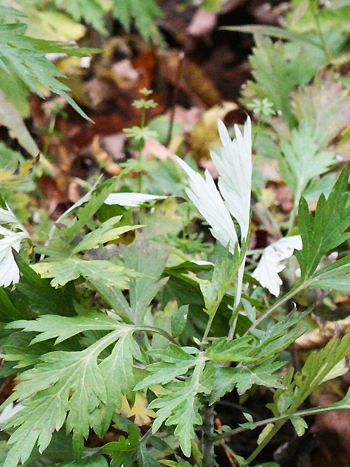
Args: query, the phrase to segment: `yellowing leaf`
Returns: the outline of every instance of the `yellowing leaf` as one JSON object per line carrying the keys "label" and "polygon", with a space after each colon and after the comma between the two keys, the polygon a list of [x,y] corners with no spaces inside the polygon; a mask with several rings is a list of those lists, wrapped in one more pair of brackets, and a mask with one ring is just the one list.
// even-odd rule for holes
{"label": "yellowing leaf", "polygon": [[128,401],[126,397],[124,396],[122,401],[121,414],[128,418],[135,417],[134,421],[136,425],[141,426],[148,425],[151,423],[151,419],[155,417],[155,412],[148,408],[148,403],[146,398],[139,392],[137,392],[135,398],[134,404],[131,408]]}

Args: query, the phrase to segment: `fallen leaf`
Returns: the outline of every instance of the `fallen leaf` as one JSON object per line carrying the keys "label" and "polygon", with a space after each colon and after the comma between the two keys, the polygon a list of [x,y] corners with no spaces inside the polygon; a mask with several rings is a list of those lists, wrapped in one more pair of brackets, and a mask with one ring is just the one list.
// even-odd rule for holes
{"label": "fallen leaf", "polygon": [[206,36],[212,32],[216,28],[218,14],[214,12],[205,10],[206,9],[199,8],[194,15],[190,24],[187,29],[187,33],[193,37],[197,37]]}
{"label": "fallen leaf", "polygon": [[95,107],[100,105],[106,101],[115,97],[116,93],[116,89],[113,83],[105,79],[99,78],[93,78],[85,84],[85,86],[88,94],[91,101],[91,105]]}
{"label": "fallen leaf", "polygon": [[350,324],[350,316],[344,319],[335,321],[327,321],[318,328],[311,332],[305,334],[300,337],[296,340],[294,344],[294,348],[298,350],[311,350],[323,347],[329,342],[329,340],[335,336],[339,336],[344,334]]}
{"label": "fallen leaf", "polygon": [[104,171],[110,175],[115,176],[120,174],[121,170],[119,165],[113,161],[111,157],[105,149],[104,150],[100,143],[100,138],[97,134],[92,141],[91,148],[91,152],[94,157],[98,162],[100,166]]}
{"label": "fallen leaf", "polygon": [[202,158],[209,158],[209,152],[213,145],[215,144],[219,145],[220,143],[217,127],[217,123],[218,119],[223,120],[229,112],[237,108],[237,104],[230,102],[225,102],[221,105],[216,105],[204,113],[191,132],[191,144],[193,152],[193,156],[198,160]]}
{"label": "fallen leaf", "polygon": [[126,156],[125,157],[124,147],[127,140],[126,133],[117,133],[101,137],[100,142],[101,147],[104,148],[113,160],[124,160]]}
{"label": "fallen leaf", "polygon": [[130,59],[125,59],[113,64],[111,68],[111,76],[120,89],[127,90],[134,88],[137,84],[139,78],[139,74],[137,70],[133,66]]}
{"label": "fallen leaf", "polygon": [[147,140],[143,149],[143,154],[147,157],[151,157],[153,156],[161,160],[164,160],[169,158],[173,158],[176,156],[175,155],[172,151],[155,139],[151,138]]}
{"label": "fallen leaf", "polygon": [[290,189],[290,188],[285,185],[278,185],[275,189],[275,204],[279,206],[283,212],[288,213],[292,210],[293,206],[293,195]]}

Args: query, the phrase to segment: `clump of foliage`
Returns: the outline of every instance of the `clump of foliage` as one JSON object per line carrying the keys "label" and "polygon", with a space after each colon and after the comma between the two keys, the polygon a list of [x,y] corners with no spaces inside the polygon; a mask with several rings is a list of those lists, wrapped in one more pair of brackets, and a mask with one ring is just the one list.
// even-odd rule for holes
{"label": "clump of foliage", "polygon": [[[20,178],[34,188],[23,159],[10,150],[2,148],[13,162],[6,165],[7,177],[0,201],[0,293],[2,376],[17,379],[12,393],[2,405],[3,442],[0,453],[4,467],[47,465],[74,466],[214,466],[217,452],[223,444],[240,466],[250,466],[286,423],[290,423],[299,437],[307,430],[307,417],[325,411],[350,409],[350,392],[340,401],[328,406],[304,408],[308,397],[325,382],[346,373],[346,359],[350,351],[350,332],[334,337],[324,348],[309,353],[300,369],[294,367],[288,349],[313,326],[310,321],[314,289],[346,293],[350,292],[350,256],[344,247],[350,237],[349,174],[345,166],[336,176],[330,170],[339,163],[335,153],[343,132],[350,120],[348,92],[334,71],[322,69],[333,52],[320,33],[320,22],[315,29],[307,21],[303,33],[282,29],[249,29],[257,38],[251,59],[254,80],[249,83],[242,98],[254,115],[256,123],[247,118],[243,128],[234,126],[234,137],[221,120],[217,124],[222,145],[210,154],[218,175],[218,187],[208,170],[203,177],[188,159],[177,157],[157,163],[171,166],[173,192],[165,191],[148,179],[143,156],[144,142],[155,133],[146,124],[146,111],[156,105],[145,88],[135,106],[142,110],[141,124],[125,130],[138,149],[138,161],[129,161],[120,176],[92,183],[84,196],[54,221],[44,242],[39,242],[28,227],[20,222],[11,205],[11,189]],[[43,55],[49,51],[82,54],[81,50],[27,37],[21,23],[3,24],[2,71],[19,76],[22,86],[40,94],[42,86],[72,102],[54,67]],[[252,154],[277,162],[279,174],[292,193],[293,205],[290,216],[278,221],[274,241],[263,252],[250,251],[253,222],[265,183]],[[214,424],[215,409],[225,396],[232,394],[249,398],[259,386],[270,394],[269,417],[259,421],[242,408],[235,426],[219,428]],[[257,430],[257,444],[247,458],[230,450],[228,440],[247,430]],[[64,8],[77,20],[83,19],[99,29],[100,1],[87,2],[98,13],[89,20],[87,8],[80,12],[80,2],[55,2],[57,8]],[[207,244],[200,235],[188,233],[188,225],[195,217],[204,220],[217,244]],[[127,24],[135,14],[133,2],[115,2],[121,21]],[[137,180],[127,180],[126,173],[137,164]],[[144,10],[152,18],[158,14],[151,1]],[[274,210],[264,207],[269,219],[274,218]],[[189,214],[186,219],[181,215],[184,204]],[[273,43],[268,35],[286,40]],[[314,59],[315,48],[321,52]],[[317,199],[313,210],[309,204]],[[32,61],[23,61],[30,54]],[[152,186],[152,193],[143,192]]]}

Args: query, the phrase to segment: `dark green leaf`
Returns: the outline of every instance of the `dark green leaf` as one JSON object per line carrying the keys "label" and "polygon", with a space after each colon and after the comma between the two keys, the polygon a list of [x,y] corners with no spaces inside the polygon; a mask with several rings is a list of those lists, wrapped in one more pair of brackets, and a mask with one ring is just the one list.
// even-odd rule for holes
{"label": "dark green leaf", "polygon": [[323,194],[320,196],[314,215],[309,210],[306,201],[302,198],[299,207],[299,231],[302,238],[303,250],[294,252],[297,258],[301,268],[302,280],[306,279],[314,273],[323,256],[338,246],[350,237],[350,233],[347,231],[350,226],[350,208],[348,204],[347,186],[348,182],[348,171],[346,167],[340,175],[327,199]]}

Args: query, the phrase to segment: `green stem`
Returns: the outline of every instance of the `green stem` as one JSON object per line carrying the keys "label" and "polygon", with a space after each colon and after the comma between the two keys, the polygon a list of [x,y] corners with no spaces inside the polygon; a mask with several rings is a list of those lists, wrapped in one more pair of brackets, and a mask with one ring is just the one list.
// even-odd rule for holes
{"label": "green stem", "polygon": [[292,298],[298,293],[309,285],[309,281],[305,281],[296,287],[290,290],[287,294],[283,296],[278,300],[264,313],[256,320],[246,332],[244,335],[246,335],[250,333],[250,331],[258,327],[258,325],[275,311],[281,306]]}
{"label": "green stem", "polygon": [[298,203],[295,202],[297,201],[294,201],[294,205],[292,211],[291,211],[289,220],[288,225],[288,233],[287,235],[291,233],[291,231],[293,228],[295,221],[295,220],[297,213],[298,207]]}
{"label": "green stem", "polygon": [[[140,145],[138,151],[138,161],[139,165],[141,165],[142,157],[142,151],[145,144],[145,142],[142,138],[142,142],[140,142]],[[143,109],[141,117],[140,128],[143,129],[145,125],[146,121],[146,109]],[[140,170],[139,169],[138,178],[138,191],[141,192],[142,192],[142,174]]]}
{"label": "green stem", "polygon": [[[276,423],[272,429],[268,434],[249,457],[246,461],[245,465],[250,465],[252,461],[256,458],[265,447],[278,432],[287,421],[293,416],[311,416],[321,412],[325,411],[324,406],[319,408],[306,410],[297,412],[290,414],[274,417],[256,422],[256,427],[267,425],[269,423]],[[237,428],[235,434],[233,429],[231,433],[225,433],[225,435],[229,435],[238,434]],[[330,407],[329,410],[334,410],[334,408]]]}
{"label": "green stem", "polygon": [[[259,427],[264,426],[270,423],[274,423],[279,422],[284,420],[286,421],[293,416],[298,416],[302,417],[311,416],[315,415],[319,413],[336,410],[335,408],[330,406],[329,408],[322,406],[324,407],[319,407],[311,409],[302,410],[294,413],[295,414],[287,414],[269,418],[261,420],[255,422],[255,426],[252,428],[245,427],[243,426],[226,432],[215,436],[214,438],[214,442],[218,442],[223,438],[229,438],[236,435],[249,430],[254,430]],[[339,410],[343,410],[345,408],[339,408]]]}
{"label": "green stem", "polygon": [[288,420],[284,419],[276,423],[276,424],[268,434],[263,440],[261,443],[254,451],[249,457],[246,461],[245,465],[249,466],[250,464],[259,454],[271,440],[277,433],[280,429],[286,422]]}
{"label": "green stem", "polygon": [[178,345],[175,339],[168,333],[164,330],[163,329],[151,326],[133,326],[133,330],[134,329],[137,331],[151,332],[156,333],[161,335],[171,342],[177,345]]}
{"label": "green stem", "polygon": [[206,341],[210,331],[214,318],[216,313],[213,313],[209,318],[203,335],[201,343],[201,349],[202,349]]}
{"label": "green stem", "polygon": [[303,192],[305,188],[304,184],[298,188],[294,195],[293,206],[290,216],[288,224],[288,234],[286,235],[290,234],[290,233],[293,228],[298,211],[300,200]]}
{"label": "green stem", "polygon": [[245,255],[239,268],[237,276],[237,288],[234,301],[233,310],[233,314],[231,320],[231,326],[228,335],[228,339],[229,341],[233,339],[236,328],[236,326],[238,318],[239,306],[241,298],[242,293],[243,279],[246,259],[246,255]]}
{"label": "green stem", "polygon": [[327,45],[326,42],[323,32],[322,32],[318,9],[316,7],[316,1],[311,1],[308,3],[310,4],[310,8],[314,21],[315,25],[321,44],[323,50],[328,63],[332,62],[332,57]]}

